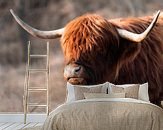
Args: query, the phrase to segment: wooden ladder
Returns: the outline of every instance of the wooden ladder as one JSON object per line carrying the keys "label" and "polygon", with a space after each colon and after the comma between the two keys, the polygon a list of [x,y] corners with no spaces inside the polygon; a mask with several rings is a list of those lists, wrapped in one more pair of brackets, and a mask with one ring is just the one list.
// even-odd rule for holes
{"label": "wooden ladder", "polygon": [[[24,86],[24,94],[23,98],[24,114],[24,124],[26,124],[27,118],[27,114],[29,113],[28,108],[31,107],[45,107],[46,109],[46,114],[49,115],[49,79],[50,75],[49,58],[49,42],[47,42],[47,54],[45,55],[31,54],[31,44],[29,40],[28,45],[28,59],[26,67],[26,72]],[[32,73],[36,73],[38,72],[42,72],[46,74],[46,87],[31,87],[29,86],[30,78],[30,74]],[[32,92],[41,92],[44,91],[46,92],[46,103],[44,104],[34,103],[30,103],[29,100],[29,93]],[[32,69],[32,67],[30,67],[31,58],[46,58],[46,68],[44,69]]]}

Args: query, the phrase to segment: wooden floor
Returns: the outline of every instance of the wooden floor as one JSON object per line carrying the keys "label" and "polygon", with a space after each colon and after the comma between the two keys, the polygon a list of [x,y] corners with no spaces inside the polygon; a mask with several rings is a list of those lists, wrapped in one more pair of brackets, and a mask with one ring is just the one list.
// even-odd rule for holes
{"label": "wooden floor", "polygon": [[17,130],[30,127],[34,127],[43,125],[44,122],[47,116],[45,115],[47,114],[28,114],[27,117],[27,122],[28,123],[24,124],[24,114],[16,113],[0,113],[0,130]]}
{"label": "wooden floor", "polygon": [[16,123],[12,122],[13,123],[10,122],[6,123],[8,122],[4,123],[0,123],[0,130],[17,130],[30,127],[42,126],[44,124],[42,123],[31,123],[33,122],[29,123],[25,123],[27,124],[21,123],[14,122]]}

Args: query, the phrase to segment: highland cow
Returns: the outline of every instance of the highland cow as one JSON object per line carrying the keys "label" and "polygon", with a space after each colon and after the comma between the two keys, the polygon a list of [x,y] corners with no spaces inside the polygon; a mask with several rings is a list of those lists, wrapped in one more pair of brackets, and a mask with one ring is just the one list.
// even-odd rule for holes
{"label": "highland cow", "polygon": [[11,10],[11,12],[18,23],[27,31],[34,36],[41,38],[48,39],[53,39],[61,36],[61,44],[65,58],[65,63],[64,76],[67,81],[73,84],[98,84],[107,81],[117,84],[128,84],[132,83],[137,84],[141,84],[147,82],[149,83],[149,93],[150,101],[155,104],[160,105],[163,98],[163,15],[158,12],[152,20],[152,17],[150,16],[135,18],[127,18],[106,20],[106,19],[102,17],[95,14],[87,14],[79,17],[71,21],[62,29],[50,31],[41,31],[33,28],[25,23]]}

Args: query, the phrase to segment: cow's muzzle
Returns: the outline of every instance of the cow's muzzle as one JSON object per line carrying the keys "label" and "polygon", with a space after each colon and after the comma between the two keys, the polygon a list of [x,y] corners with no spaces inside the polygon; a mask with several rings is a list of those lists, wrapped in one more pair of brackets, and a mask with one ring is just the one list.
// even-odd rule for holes
{"label": "cow's muzzle", "polygon": [[68,64],[70,65],[65,66],[64,71],[64,78],[69,82],[72,84],[87,84],[87,80],[88,76],[85,69],[82,65],[72,64]]}

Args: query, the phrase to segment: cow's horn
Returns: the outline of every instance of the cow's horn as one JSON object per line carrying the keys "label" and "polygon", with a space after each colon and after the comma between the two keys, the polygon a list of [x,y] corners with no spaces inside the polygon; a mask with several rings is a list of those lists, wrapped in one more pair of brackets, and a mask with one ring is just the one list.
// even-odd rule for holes
{"label": "cow's horn", "polygon": [[16,15],[12,9],[10,9],[10,11],[13,16],[20,26],[26,30],[27,32],[36,37],[44,39],[54,39],[62,36],[63,32],[64,32],[64,28],[56,30],[48,31],[42,31],[34,28],[30,26],[24,22]]}
{"label": "cow's horn", "polygon": [[150,25],[148,27],[143,33],[139,34],[133,33],[123,29],[117,29],[118,32],[121,37],[128,40],[138,43],[142,41],[143,39],[144,41],[144,39],[150,32],[154,26],[157,21],[158,17],[159,17],[160,11],[158,11],[154,16],[154,18]]}

